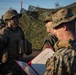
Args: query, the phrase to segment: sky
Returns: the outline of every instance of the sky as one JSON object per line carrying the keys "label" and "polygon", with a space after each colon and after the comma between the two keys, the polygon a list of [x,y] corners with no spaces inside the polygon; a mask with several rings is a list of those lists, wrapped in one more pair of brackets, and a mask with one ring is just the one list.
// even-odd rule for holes
{"label": "sky", "polygon": [[29,5],[38,6],[38,7],[50,9],[55,8],[55,4],[58,3],[59,3],[59,5],[63,7],[64,6],[70,5],[71,4],[75,2],[76,2],[76,0],[0,0],[0,19],[2,15],[10,8],[16,9],[18,13],[20,12],[20,8],[21,8],[20,2],[22,1],[22,8],[26,9],[27,11],[29,6]]}

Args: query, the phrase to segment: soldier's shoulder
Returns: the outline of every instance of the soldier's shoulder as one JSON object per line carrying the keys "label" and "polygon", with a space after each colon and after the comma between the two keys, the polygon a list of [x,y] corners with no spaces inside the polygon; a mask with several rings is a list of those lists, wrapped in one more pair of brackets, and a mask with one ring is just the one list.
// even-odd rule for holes
{"label": "soldier's shoulder", "polygon": [[0,29],[0,34],[5,34],[3,33],[7,32],[8,27],[7,29],[7,27],[2,27],[4,28]]}
{"label": "soldier's shoulder", "polygon": [[72,47],[68,40],[64,40],[60,41],[58,40],[54,46],[55,50],[58,51],[60,49],[61,50],[69,48],[73,48]]}

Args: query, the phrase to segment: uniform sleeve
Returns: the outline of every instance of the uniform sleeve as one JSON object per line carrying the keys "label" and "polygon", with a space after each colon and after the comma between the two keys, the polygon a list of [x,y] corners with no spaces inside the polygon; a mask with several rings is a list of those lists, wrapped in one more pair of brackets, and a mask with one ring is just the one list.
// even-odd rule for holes
{"label": "uniform sleeve", "polygon": [[45,39],[44,44],[42,48],[43,51],[46,47],[50,46],[48,47],[51,47],[54,51],[54,45],[58,40],[55,35],[47,35],[49,36]]}
{"label": "uniform sleeve", "polygon": [[42,50],[47,49],[45,48],[50,47],[49,43],[45,40],[43,45],[41,49]]}
{"label": "uniform sleeve", "polygon": [[[0,62],[6,62],[6,58],[8,58],[6,57],[7,55],[6,55],[7,52],[6,51],[4,48],[8,46],[9,38],[7,37],[8,35],[6,35],[6,31],[4,31],[0,34]],[[5,52],[6,52],[6,53]]]}
{"label": "uniform sleeve", "polygon": [[8,46],[6,45],[8,44],[10,39],[9,38],[8,32],[4,30],[0,35],[0,47]]}
{"label": "uniform sleeve", "polygon": [[50,37],[49,35],[48,41],[51,47],[54,48],[54,44],[58,41],[57,37],[55,35],[51,35]]}
{"label": "uniform sleeve", "polygon": [[62,69],[62,60],[61,62],[62,58],[59,58],[61,57],[55,54],[51,57],[49,58],[48,59],[46,63],[46,70],[44,74],[45,75],[61,75]]}

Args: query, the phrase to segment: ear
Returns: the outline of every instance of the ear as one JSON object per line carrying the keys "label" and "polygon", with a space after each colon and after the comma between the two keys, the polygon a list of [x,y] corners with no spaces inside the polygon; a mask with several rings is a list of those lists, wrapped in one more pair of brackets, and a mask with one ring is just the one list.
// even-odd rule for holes
{"label": "ear", "polygon": [[66,25],[64,23],[63,26],[64,31],[68,30],[67,29]]}
{"label": "ear", "polygon": [[10,25],[10,21],[6,22],[9,24],[7,25]]}

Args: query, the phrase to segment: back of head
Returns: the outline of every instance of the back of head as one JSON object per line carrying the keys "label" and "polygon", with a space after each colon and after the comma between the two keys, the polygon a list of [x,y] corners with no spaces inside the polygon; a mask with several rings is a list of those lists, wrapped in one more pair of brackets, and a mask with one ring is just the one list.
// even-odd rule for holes
{"label": "back of head", "polygon": [[18,13],[15,9],[9,9],[3,16],[4,21],[8,20],[14,17],[14,16],[18,16],[21,17],[23,15],[19,14]]}

